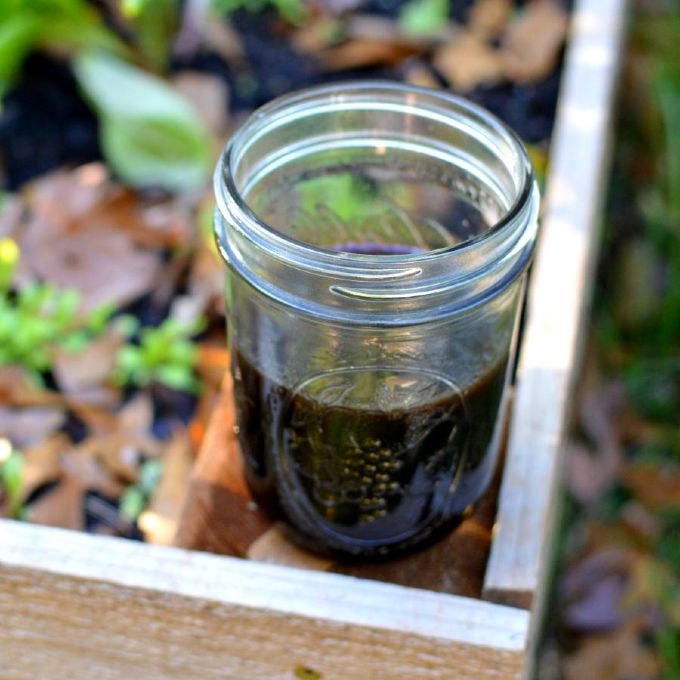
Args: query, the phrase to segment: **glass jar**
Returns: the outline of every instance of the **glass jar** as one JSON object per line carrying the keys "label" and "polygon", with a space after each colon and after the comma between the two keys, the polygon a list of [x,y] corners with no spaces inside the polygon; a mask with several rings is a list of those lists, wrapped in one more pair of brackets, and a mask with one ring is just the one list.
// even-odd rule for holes
{"label": "glass jar", "polygon": [[497,461],[503,408],[525,275],[535,244],[539,198],[528,155],[519,139],[504,124],[479,107],[448,94],[384,82],[363,82],[314,88],[283,97],[256,111],[231,139],[215,174],[217,241],[227,264],[227,309],[239,437],[247,481],[256,501],[304,547],[331,554],[382,555],[414,546],[452,527],[486,489]]}

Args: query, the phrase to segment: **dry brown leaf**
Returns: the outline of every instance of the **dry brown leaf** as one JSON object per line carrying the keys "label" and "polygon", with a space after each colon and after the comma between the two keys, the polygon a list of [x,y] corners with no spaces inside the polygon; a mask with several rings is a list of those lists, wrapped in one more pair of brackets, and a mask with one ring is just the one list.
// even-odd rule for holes
{"label": "dry brown leaf", "polygon": [[35,490],[48,483],[60,479],[63,473],[60,462],[60,455],[72,445],[64,434],[58,434],[50,437],[38,444],[23,451],[23,456],[21,500],[24,503]]}
{"label": "dry brown leaf", "polygon": [[328,15],[341,15],[361,7],[362,5],[366,4],[366,0],[309,0],[309,4],[323,14]]}
{"label": "dry brown leaf", "polygon": [[506,27],[510,18],[513,8],[513,2],[510,0],[476,0],[468,14],[467,28],[472,31],[488,39],[493,39],[500,35]]}
{"label": "dry brown leaf", "polygon": [[193,300],[192,307],[192,314],[202,314],[213,308],[223,316],[225,312],[224,275],[224,264],[216,252],[202,244],[197,250],[192,261],[188,284],[189,296]]}
{"label": "dry brown leaf", "polygon": [[138,523],[148,542],[169,545],[173,542],[177,527],[177,523],[187,495],[189,478],[194,461],[190,448],[189,439],[186,432],[180,431],[174,435],[167,446],[164,456],[164,465],[161,479],[154,493],[147,510],[140,516]]}
{"label": "dry brown leaf", "polygon": [[21,265],[31,280],[46,280],[60,288],[73,288],[81,292],[81,310],[85,313],[91,312],[102,305],[112,303],[121,307],[152,289],[157,274],[160,270],[160,261],[156,255],[133,248],[126,234],[93,228],[73,234],[48,235],[34,221],[31,226],[36,228],[25,237],[19,239],[22,255]]}
{"label": "dry brown leaf", "polygon": [[90,456],[92,460],[105,469],[107,474],[112,476],[116,480],[121,480],[128,484],[134,483],[138,480],[139,468],[142,458],[142,452],[138,445],[122,432],[114,432],[107,435],[97,435],[90,437],[79,445],[80,451]]}
{"label": "dry brown leaf", "polygon": [[36,280],[46,280],[62,288],[75,288],[83,294],[83,311],[87,312],[108,301],[121,306],[152,289],[161,264],[156,253],[136,247],[138,243],[161,246],[185,241],[190,229],[190,219],[181,203],[159,219],[155,214],[157,207],[142,204],[133,192],[123,188],[111,181],[105,168],[99,164],[90,164],[73,171],[57,171],[31,184],[23,194],[28,215],[14,235],[22,250],[16,281],[20,284]]}
{"label": "dry brown leaf", "polygon": [[336,29],[338,25],[337,21],[323,16],[318,19],[307,24],[295,30],[290,37],[290,43],[297,51],[303,54],[314,54],[329,47],[337,42],[338,31]]}
{"label": "dry brown leaf", "polygon": [[374,40],[402,46],[417,51],[425,51],[434,43],[451,39],[460,28],[450,23],[445,24],[438,33],[421,37],[407,34],[402,29],[398,21],[391,18],[369,14],[356,14],[348,16],[344,23],[344,33],[349,39]]}
{"label": "dry brown leaf", "polygon": [[229,93],[226,85],[223,79],[211,74],[193,71],[181,71],[173,77],[172,82],[174,86],[192,105],[207,128],[217,137],[221,137],[226,131],[229,107],[228,103]]}
{"label": "dry brown leaf", "polygon": [[589,504],[599,499],[602,495],[612,484],[614,480],[611,473],[594,452],[590,451],[587,447],[579,443],[571,441],[566,444],[565,484],[566,488],[572,496],[582,504]]}
{"label": "dry brown leaf", "polygon": [[196,367],[197,372],[203,381],[219,389],[224,378],[224,375],[230,366],[230,356],[228,351],[224,345],[214,345],[206,343],[202,343],[198,345],[199,352]]}
{"label": "dry brown leaf", "polygon": [[34,383],[25,369],[19,366],[12,365],[0,366],[0,403],[17,406],[36,406],[59,405],[64,403],[64,398],[59,393],[44,389]]}
{"label": "dry brown leaf", "polygon": [[95,225],[100,229],[108,229],[125,232],[136,245],[154,248],[181,246],[189,241],[193,235],[191,206],[178,199],[169,199],[158,202],[142,202],[136,193],[129,189],[110,183],[108,187],[108,192],[93,208],[75,222],[75,227],[85,227],[89,224]]}
{"label": "dry brown leaf", "polygon": [[636,680],[654,680],[659,677],[660,667],[659,661],[653,649],[641,643],[640,636],[642,626],[638,623],[633,622],[613,633],[588,637],[579,649],[564,659],[562,667],[565,680],[621,680],[625,678],[636,678]]}
{"label": "dry brown leaf", "polygon": [[503,65],[499,52],[492,48],[478,36],[468,31],[460,31],[453,40],[437,50],[433,59],[433,64],[455,90],[466,93],[481,84],[493,84],[503,79]]}
{"label": "dry brown leaf", "polygon": [[204,23],[202,30],[202,40],[207,47],[221,56],[226,63],[233,67],[242,67],[246,59],[245,52],[239,32],[234,29],[228,22],[222,21],[213,21],[209,20]]}
{"label": "dry brown leaf", "polygon": [[[54,365],[54,372],[61,390],[70,397],[83,401],[97,404],[82,396],[92,396],[92,390],[100,390],[109,381],[116,362],[116,352],[126,343],[126,338],[118,327],[114,323],[101,335],[87,345],[85,349],[76,353],[60,350],[56,353]],[[111,400],[106,400],[105,404],[111,404]]]}
{"label": "dry brown leaf", "polygon": [[114,498],[120,496],[123,490],[123,486],[114,476],[111,471],[105,468],[93,453],[92,447],[85,442],[62,453],[60,457],[60,463],[65,476],[79,484],[83,490],[96,491],[106,496]]}
{"label": "dry brown leaf", "polygon": [[680,470],[676,467],[651,466],[640,465],[629,465],[623,468],[620,474],[621,481],[628,487],[637,500],[646,506],[654,510],[660,509],[666,506],[680,506]]}
{"label": "dry brown leaf", "polygon": [[501,48],[501,55],[504,72],[507,78],[514,82],[523,83],[538,81],[548,76],[556,66],[568,29],[568,16],[562,5],[553,0],[535,0],[525,5],[524,10],[511,20],[503,37]]}
{"label": "dry brown leaf", "polygon": [[17,408],[12,408],[0,406],[0,436],[9,439],[16,448],[21,449],[37,444],[46,438],[56,430],[64,423],[66,416],[64,409],[58,406],[44,406]]}
{"label": "dry brown leaf", "polygon": [[140,392],[115,415],[101,409],[79,405],[73,407],[74,412],[88,425],[91,436],[79,445],[80,452],[86,454],[113,479],[131,483],[137,481],[141,459],[162,454],[163,446],[151,433],[154,412],[151,399],[147,393]]}
{"label": "dry brown leaf", "polygon": [[441,85],[427,65],[421,62],[418,61],[408,66],[406,72],[405,81],[409,84],[420,87],[425,87],[435,89],[441,89]]}
{"label": "dry brown leaf", "polygon": [[197,407],[188,429],[192,450],[195,454],[200,451],[203,443],[210,419],[216,406],[219,392],[219,387],[214,387],[209,383],[207,383],[201,394]]}
{"label": "dry brown leaf", "polygon": [[395,64],[408,57],[418,53],[420,49],[415,46],[367,38],[357,38],[349,41],[337,47],[329,49],[319,53],[318,60],[320,68],[325,71],[332,71],[373,66],[387,66]]}
{"label": "dry brown leaf", "polygon": [[14,195],[5,195],[0,205],[0,239],[13,235],[16,231],[21,222],[24,208],[23,203],[19,197]]}
{"label": "dry brown leaf", "polygon": [[81,531],[84,527],[83,499],[84,495],[83,487],[75,480],[66,478],[59,483],[57,487],[28,506],[26,512],[27,521],[43,525],[52,526]]}

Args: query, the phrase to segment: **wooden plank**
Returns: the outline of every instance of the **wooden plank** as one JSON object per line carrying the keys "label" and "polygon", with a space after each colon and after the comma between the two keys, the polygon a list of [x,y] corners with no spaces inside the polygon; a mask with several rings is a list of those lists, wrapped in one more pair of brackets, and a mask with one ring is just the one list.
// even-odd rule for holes
{"label": "wooden plank", "polygon": [[355,561],[343,564],[318,558],[293,546],[254,505],[243,480],[242,471],[242,458],[234,431],[235,417],[231,376],[226,374],[219,399],[209,423],[204,443],[191,476],[188,496],[180,518],[175,545],[183,548],[244,557],[277,564],[322,570],[330,570],[355,576],[472,597],[480,597],[491,540],[491,531],[496,513],[496,502],[500,480],[500,469],[490,488],[469,516],[450,534],[425,550],[387,561]]}
{"label": "wooden plank", "polygon": [[557,499],[563,435],[569,416],[575,379],[578,374],[598,248],[602,204],[608,168],[608,145],[613,100],[625,23],[625,0],[579,0],[575,8],[553,142],[544,217],[528,297],[528,312],[521,353],[506,463],[499,504],[499,517],[485,579],[485,596],[490,599],[529,607],[543,577]]}
{"label": "wooden plank", "polygon": [[352,677],[380,680],[490,679],[505,680],[520,677],[529,616],[525,611],[476,600],[360,580],[345,576],[302,570],[24,524],[0,520],[0,665],[4,678],[44,677],[47,668],[51,679],[92,676],[103,679],[129,677],[160,678],[245,678],[294,680],[296,668],[309,667],[328,680]]}

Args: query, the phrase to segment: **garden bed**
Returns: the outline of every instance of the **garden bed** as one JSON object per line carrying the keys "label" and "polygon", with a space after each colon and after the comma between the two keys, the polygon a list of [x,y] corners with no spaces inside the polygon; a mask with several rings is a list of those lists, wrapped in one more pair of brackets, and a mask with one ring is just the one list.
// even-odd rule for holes
{"label": "garden bed", "polygon": [[[193,677],[322,678],[368,677],[383,678],[451,677],[464,678],[518,677],[530,671],[524,662],[540,612],[546,549],[549,545],[560,450],[581,343],[580,338],[592,280],[602,183],[606,175],[607,135],[623,25],[623,3],[582,0],[575,9],[552,155],[542,235],[532,276],[507,449],[489,561],[473,575],[481,584],[481,593],[435,593],[436,583],[411,583],[415,588],[332,574],[311,571],[39,527],[5,520],[0,525],[0,562],[4,582],[0,605],[6,623],[0,636],[6,654],[5,671],[17,675],[39,675],[48,663],[56,670],[52,677],[74,677],[85,667],[96,668],[98,677],[189,675]],[[201,477],[220,448],[209,444],[223,412],[217,409],[193,480]],[[90,624],[91,611],[107,611],[95,627]],[[174,455],[178,469],[186,458]]]}

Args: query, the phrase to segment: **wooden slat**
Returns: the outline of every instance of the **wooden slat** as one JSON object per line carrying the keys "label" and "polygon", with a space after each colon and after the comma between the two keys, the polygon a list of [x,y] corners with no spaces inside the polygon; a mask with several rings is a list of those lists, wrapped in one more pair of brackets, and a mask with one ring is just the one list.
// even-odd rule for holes
{"label": "wooden slat", "polygon": [[598,250],[600,220],[608,166],[608,144],[613,99],[625,21],[625,0],[579,0],[575,8],[553,143],[545,213],[529,290],[527,323],[524,332],[508,449],[499,505],[499,517],[485,579],[485,594],[487,598],[529,607],[541,580],[558,496],[558,482],[563,434],[568,420],[575,378],[578,374],[585,326]]}
{"label": "wooden slat", "polygon": [[117,678],[245,678],[295,680],[295,668],[310,667],[326,680],[356,678],[379,680],[456,679],[461,680],[508,680],[520,677],[529,613],[487,602],[365,581],[339,575],[295,569],[24,524],[0,520],[0,667],[3,678],[49,677],[53,680],[78,677]]}

